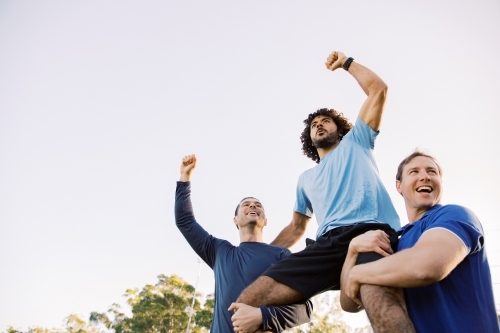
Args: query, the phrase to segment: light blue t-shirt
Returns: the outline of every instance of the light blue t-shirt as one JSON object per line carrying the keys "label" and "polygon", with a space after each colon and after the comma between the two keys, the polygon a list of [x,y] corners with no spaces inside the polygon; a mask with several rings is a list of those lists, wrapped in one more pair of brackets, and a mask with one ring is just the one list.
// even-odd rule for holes
{"label": "light blue t-shirt", "polygon": [[354,128],[344,137],[336,148],[323,157],[318,165],[302,173],[297,184],[295,211],[310,217],[315,214],[318,225],[317,238],[335,227],[350,225],[362,222],[381,223],[386,223],[396,230],[400,229],[400,222],[391,200],[380,178],[373,155],[374,141],[378,134],[359,118],[357,118]]}

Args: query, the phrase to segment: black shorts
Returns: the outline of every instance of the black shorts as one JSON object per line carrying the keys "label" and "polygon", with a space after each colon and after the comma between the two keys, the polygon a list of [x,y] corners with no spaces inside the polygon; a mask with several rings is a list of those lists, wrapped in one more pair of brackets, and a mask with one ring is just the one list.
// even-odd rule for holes
{"label": "black shorts", "polygon": [[[299,252],[293,253],[284,259],[276,263],[265,271],[262,275],[268,276],[281,283],[300,291],[304,294],[304,299],[308,299],[316,295],[329,290],[340,290],[340,276],[347,253],[349,244],[352,239],[357,236],[371,230],[382,230],[389,235],[392,249],[397,250],[398,237],[397,232],[387,224],[375,223],[358,223],[358,224],[334,228],[318,238],[316,241],[309,239],[305,240],[307,245],[305,249]],[[359,254],[356,264],[370,262],[382,258],[382,256],[374,252]]]}

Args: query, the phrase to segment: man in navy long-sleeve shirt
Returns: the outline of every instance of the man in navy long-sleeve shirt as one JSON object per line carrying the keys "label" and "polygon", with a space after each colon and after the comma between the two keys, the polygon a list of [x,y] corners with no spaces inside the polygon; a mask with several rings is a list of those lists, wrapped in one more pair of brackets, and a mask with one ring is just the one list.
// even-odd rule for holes
{"label": "man in navy long-sleeve shirt", "polygon": [[[237,247],[226,241],[212,236],[195,220],[190,197],[191,188],[190,177],[196,165],[196,158],[193,154],[183,158],[180,169],[181,175],[176,189],[175,210],[176,224],[188,242],[198,255],[213,269],[215,277],[215,297],[214,312],[211,330],[212,333],[268,331],[276,332],[308,322],[312,311],[312,304],[309,300],[303,304],[299,304],[283,306],[263,306],[255,308],[240,304],[232,304],[237,298],[243,289],[252,282],[271,265],[290,254],[288,249],[264,243],[262,231],[267,222],[264,209],[259,200],[251,197],[243,199],[237,207],[233,221],[239,231],[241,243]],[[232,313],[228,309],[236,310],[241,307],[246,307],[231,318]]]}

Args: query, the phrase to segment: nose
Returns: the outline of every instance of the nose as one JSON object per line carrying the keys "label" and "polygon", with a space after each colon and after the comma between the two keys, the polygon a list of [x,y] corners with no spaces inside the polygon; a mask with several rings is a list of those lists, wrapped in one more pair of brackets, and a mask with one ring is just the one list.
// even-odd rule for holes
{"label": "nose", "polygon": [[421,180],[425,180],[426,181],[430,180],[430,177],[426,171],[425,171],[423,172],[422,172],[421,176]]}

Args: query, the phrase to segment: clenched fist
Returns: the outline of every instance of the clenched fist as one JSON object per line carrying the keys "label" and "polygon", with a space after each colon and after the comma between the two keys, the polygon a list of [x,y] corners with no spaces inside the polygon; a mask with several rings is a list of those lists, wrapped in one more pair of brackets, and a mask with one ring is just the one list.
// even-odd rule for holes
{"label": "clenched fist", "polygon": [[327,60],[325,64],[327,68],[328,69],[332,71],[333,71],[343,66],[344,63],[347,58],[345,54],[341,52],[337,51],[333,51],[328,57]]}
{"label": "clenched fist", "polygon": [[196,165],[196,157],[193,153],[192,155],[188,155],[183,158],[180,167],[180,175],[181,173],[180,181],[190,181],[190,177],[193,170],[195,169]]}

